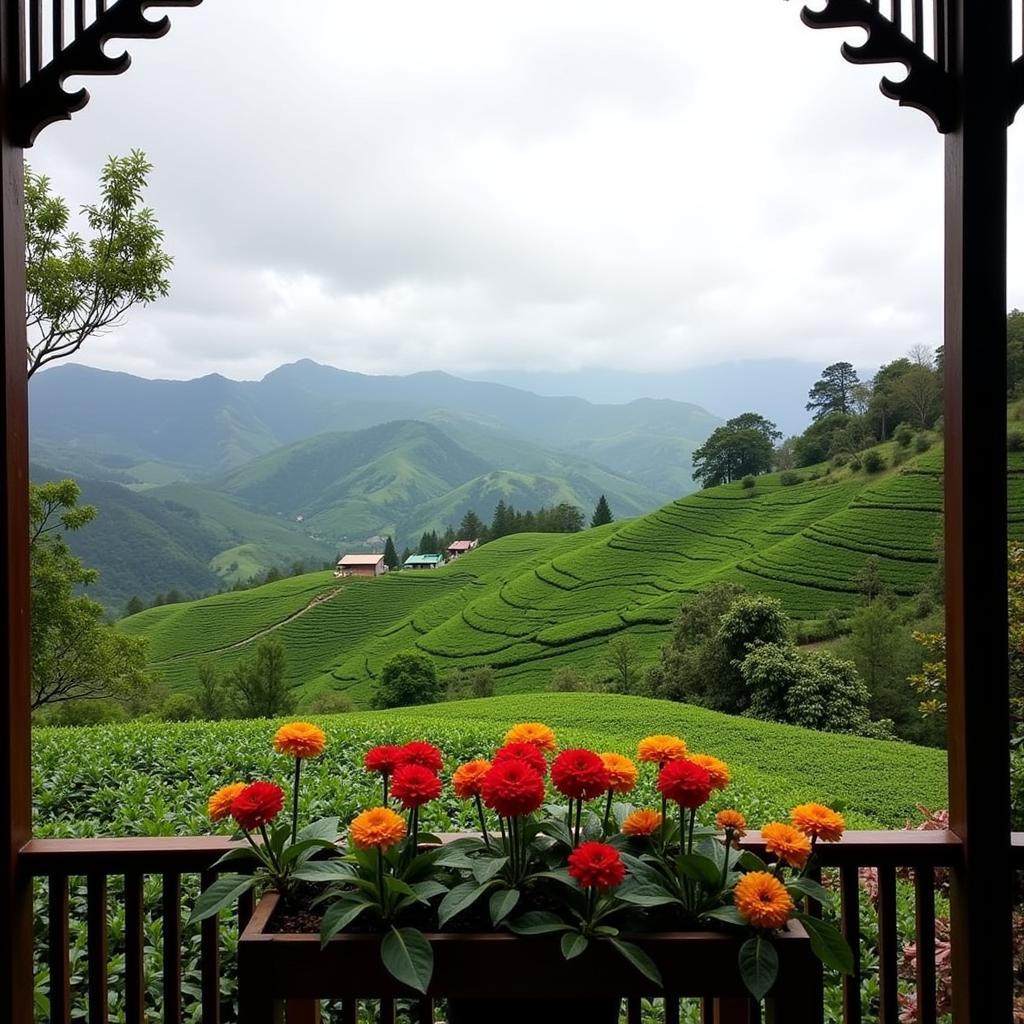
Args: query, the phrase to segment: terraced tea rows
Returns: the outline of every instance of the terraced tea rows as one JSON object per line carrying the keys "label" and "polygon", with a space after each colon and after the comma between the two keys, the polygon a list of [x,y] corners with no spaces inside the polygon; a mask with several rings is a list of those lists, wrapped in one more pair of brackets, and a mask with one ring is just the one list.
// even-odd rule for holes
{"label": "terraced tea rows", "polygon": [[[752,490],[733,483],[682,498],[645,517],[574,535],[518,535],[487,545],[443,569],[348,583],[335,595],[275,628],[287,645],[289,679],[309,696],[326,690],[349,692],[358,705],[368,701],[383,661],[399,651],[416,648],[433,656],[442,670],[486,664],[497,669],[501,689],[511,692],[542,689],[555,669],[568,666],[591,672],[601,661],[610,638],[627,633],[637,641],[643,660],[653,660],[681,603],[714,581],[729,581],[780,598],[791,617],[814,620],[851,610],[858,599],[857,577],[870,557],[878,559],[880,577],[898,595],[910,597],[929,580],[937,560],[936,538],[941,528],[941,450],[933,450],[879,476],[837,469],[785,488],[778,476],[760,477]],[[126,628],[154,636],[153,658],[174,685],[191,685],[198,655],[244,640],[245,636],[280,621],[335,583],[319,575],[279,584],[170,611],[158,610],[128,621]],[[1024,456],[1010,461],[1011,521],[1024,530]],[[244,644],[218,655],[225,667],[249,650]]]}

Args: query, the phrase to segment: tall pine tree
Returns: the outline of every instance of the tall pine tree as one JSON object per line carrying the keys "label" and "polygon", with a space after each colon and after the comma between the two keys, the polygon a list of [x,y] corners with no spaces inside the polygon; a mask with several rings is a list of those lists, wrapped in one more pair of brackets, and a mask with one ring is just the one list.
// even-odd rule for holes
{"label": "tall pine tree", "polygon": [[605,525],[613,522],[613,517],[608,503],[604,494],[600,496],[591,519],[590,527],[595,527]]}
{"label": "tall pine tree", "polygon": [[398,567],[399,561],[392,537],[389,535],[386,539],[384,554],[384,562],[388,569],[392,570]]}

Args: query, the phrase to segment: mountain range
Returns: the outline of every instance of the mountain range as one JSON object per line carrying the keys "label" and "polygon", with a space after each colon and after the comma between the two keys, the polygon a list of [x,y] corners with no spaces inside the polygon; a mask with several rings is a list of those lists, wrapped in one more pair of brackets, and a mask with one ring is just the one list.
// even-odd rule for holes
{"label": "mountain range", "polygon": [[83,484],[83,501],[98,505],[100,517],[70,539],[77,554],[102,572],[94,596],[115,607],[134,594],[147,599],[170,588],[192,596],[297,560],[315,566],[375,535],[392,534],[399,545],[416,543],[423,531],[458,523],[469,508],[488,520],[499,498],[523,510],[567,501],[589,512],[604,493],[618,518],[643,514],[692,489],[691,453],[720,421],[699,407],[669,400],[643,400],[617,405],[535,395],[515,388],[465,380],[437,372],[401,377],[371,377],[304,361],[279,368],[256,383],[211,376],[191,381],[156,381],[69,364],[34,377],[31,395],[31,437],[35,479],[74,476]]}

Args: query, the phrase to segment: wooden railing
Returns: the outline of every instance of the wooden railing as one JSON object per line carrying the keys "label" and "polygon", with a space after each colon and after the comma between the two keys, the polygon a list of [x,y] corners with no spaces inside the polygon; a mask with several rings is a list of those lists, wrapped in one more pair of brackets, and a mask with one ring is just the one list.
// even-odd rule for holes
{"label": "wooden railing", "polygon": [[[123,881],[124,1021],[128,1024],[142,1024],[155,1019],[152,999],[147,1009],[147,985],[153,983],[162,993],[162,1024],[179,1024],[183,1013],[182,932],[182,878],[195,875],[203,886],[213,878],[212,864],[234,844],[222,837],[128,839],[37,839],[25,845],[20,862],[33,877],[46,880],[48,915],[45,963],[49,971],[49,1022],[69,1024],[72,1019],[69,880],[84,878],[87,945],[87,1024],[108,1024],[109,917],[108,880]],[[935,869],[957,867],[962,848],[956,836],[946,831],[866,831],[848,833],[840,843],[818,846],[818,861],[828,883],[838,888],[842,927],[855,953],[856,973],[842,982],[842,1024],[860,1024],[867,1007],[862,1005],[863,966],[860,955],[860,913],[866,896],[860,874],[873,868],[878,935],[878,1005],[872,1009],[882,1024],[899,1022],[898,983],[902,945],[897,929],[897,882],[908,871],[916,903],[915,919],[917,1024],[936,1024]],[[217,1024],[226,1018],[221,991],[222,919],[214,918],[200,924],[200,1003],[202,1024]],[[146,920],[161,921],[162,970],[160,979],[146,979],[144,969]],[[705,1024],[745,1024],[752,1019],[750,1006],[707,1003],[701,1010]],[[147,906],[143,898],[143,880],[155,876],[161,879],[158,904]],[[254,911],[251,893],[239,900],[235,917],[240,930]],[[1024,833],[1012,836],[1016,866],[1024,868]],[[419,1022],[434,1021],[434,1008],[424,999],[414,1011]],[[679,1022],[678,1000],[665,1000],[665,1024]],[[310,1005],[291,1007],[290,1021],[311,1022]],[[395,1003],[383,1000],[377,1011],[381,1022],[394,1021]],[[629,1024],[640,1024],[640,1000],[630,1000],[626,1010]],[[356,1021],[356,1005],[342,1005],[337,1018],[346,1024]],[[761,838],[753,832],[743,844],[757,853]],[[825,1020],[823,989],[820,1019]],[[821,985],[821,977],[808,982]]]}

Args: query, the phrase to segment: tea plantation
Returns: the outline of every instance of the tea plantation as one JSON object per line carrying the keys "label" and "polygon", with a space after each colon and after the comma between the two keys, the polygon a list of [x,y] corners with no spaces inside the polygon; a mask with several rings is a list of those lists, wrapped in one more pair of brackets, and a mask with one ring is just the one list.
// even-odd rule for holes
{"label": "tea plantation", "polygon": [[[271,630],[286,643],[288,678],[306,700],[322,692],[347,692],[358,707],[368,705],[381,664],[396,652],[416,648],[432,656],[441,670],[487,664],[496,669],[500,693],[543,690],[555,669],[569,665],[588,672],[600,661],[609,638],[626,632],[638,640],[644,660],[654,660],[680,604],[714,581],[729,581],[780,599],[790,617],[820,621],[831,611],[847,614],[859,600],[856,577],[869,557],[877,556],[882,580],[901,598],[916,594],[935,569],[942,504],[942,451],[937,447],[879,475],[841,469],[802,471],[802,480],[785,487],[779,474],[758,477],[753,489],[732,483],[687,496],[649,515],[572,535],[515,535],[492,543],[439,570],[394,573],[374,580],[337,581],[328,573],[311,574],[252,590],[148,611],[124,621],[119,628],[149,637],[151,661],[174,688],[195,686],[197,660],[208,656],[224,669],[251,652],[253,641]],[[1024,454],[1012,453],[1010,466],[1011,530],[1024,531]],[[891,462],[894,445],[880,448]]]}

